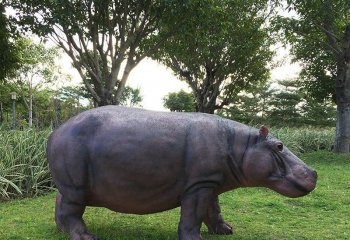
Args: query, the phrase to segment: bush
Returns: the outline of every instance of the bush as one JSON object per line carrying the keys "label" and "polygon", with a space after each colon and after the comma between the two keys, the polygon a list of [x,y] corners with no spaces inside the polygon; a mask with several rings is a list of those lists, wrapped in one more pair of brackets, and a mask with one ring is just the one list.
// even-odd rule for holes
{"label": "bush", "polygon": [[297,154],[316,151],[321,150],[332,151],[335,137],[335,128],[314,128],[310,127],[296,128],[291,128],[285,127],[287,128],[273,129],[272,128],[271,132],[274,136],[284,142],[285,145],[293,152]]}
{"label": "bush", "polygon": [[15,130],[10,131],[0,130],[0,199],[7,199],[17,197],[32,197],[46,192],[52,188],[51,177],[48,169],[48,165],[46,159],[46,147],[48,135],[50,134],[50,130],[43,130],[39,131],[30,129],[21,131]]}

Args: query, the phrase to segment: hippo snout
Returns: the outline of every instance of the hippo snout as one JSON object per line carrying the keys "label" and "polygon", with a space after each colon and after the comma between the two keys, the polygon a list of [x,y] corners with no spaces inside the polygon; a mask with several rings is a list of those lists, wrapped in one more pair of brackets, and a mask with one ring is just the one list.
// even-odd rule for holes
{"label": "hippo snout", "polygon": [[317,178],[318,176],[316,171],[312,169],[308,169],[307,172],[308,172],[305,182],[306,180],[306,189],[309,193],[310,192],[314,190],[316,186]]}
{"label": "hippo snout", "polygon": [[304,195],[309,193],[315,189],[317,180],[317,172],[313,169],[310,168],[306,166],[298,166],[293,169],[291,176],[287,176],[288,181],[298,190]]}

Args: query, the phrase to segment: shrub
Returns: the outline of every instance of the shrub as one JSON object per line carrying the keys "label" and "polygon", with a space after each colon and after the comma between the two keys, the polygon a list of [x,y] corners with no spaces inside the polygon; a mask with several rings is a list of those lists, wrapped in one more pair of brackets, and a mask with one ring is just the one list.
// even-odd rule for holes
{"label": "shrub", "polygon": [[50,130],[35,130],[30,129],[21,131],[15,130],[10,131],[0,130],[0,199],[7,199],[15,197],[29,197],[38,195],[44,193],[52,188],[51,178],[46,159],[46,148],[47,140]]}
{"label": "shrub", "polygon": [[286,127],[284,128],[276,129],[272,129],[271,132],[274,136],[283,141],[286,146],[293,152],[297,154],[316,151],[321,150],[332,151],[335,137],[335,128],[315,128],[311,127],[295,128],[290,128]]}

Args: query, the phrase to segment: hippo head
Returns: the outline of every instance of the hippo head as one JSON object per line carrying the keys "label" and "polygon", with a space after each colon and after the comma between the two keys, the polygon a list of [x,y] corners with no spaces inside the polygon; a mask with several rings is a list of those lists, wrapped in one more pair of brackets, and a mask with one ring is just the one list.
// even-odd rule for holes
{"label": "hippo head", "polygon": [[259,133],[259,141],[251,147],[247,149],[243,164],[243,172],[247,182],[247,186],[258,186],[267,187],[283,195],[290,197],[300,197],[306,195],[314,189],[316,185],[317,175],[316,171],[310,168],[301,160],[285,147],[281,141],[269,135],[267,127],[261,126]]}

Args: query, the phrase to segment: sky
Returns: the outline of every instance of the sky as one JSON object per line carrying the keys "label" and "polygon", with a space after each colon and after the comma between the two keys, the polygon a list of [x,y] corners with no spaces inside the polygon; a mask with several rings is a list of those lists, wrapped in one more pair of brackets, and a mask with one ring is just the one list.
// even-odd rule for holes
{"label": "sky", "polygon": [[[143,99],[141,104],[143,108],[151,110],[166,111],[166,110],[163,106],[162,98],[171,92],[176,92],[182,89],[190,93],[190,89],[186,83],[178,79],[172,71],[172,70],[164,66],[153,60],[146,58],[137,65],[132,71],[126,84],[135,88],[140,88]],[[277,53],[273,61],[278,63],[278,67],[274,68],[271,72],[271,80],[279,80],[296,78],[300,70],[299,64],[292,64],[287,49],[277,45],[276,50]],[[70,74],[72,77],[72,84],[78,84],[81,80],[79,75],[76,70],[72,67],[71,62],[68,56],[64,55],[62,59],[59,62],[65,72]]]}

